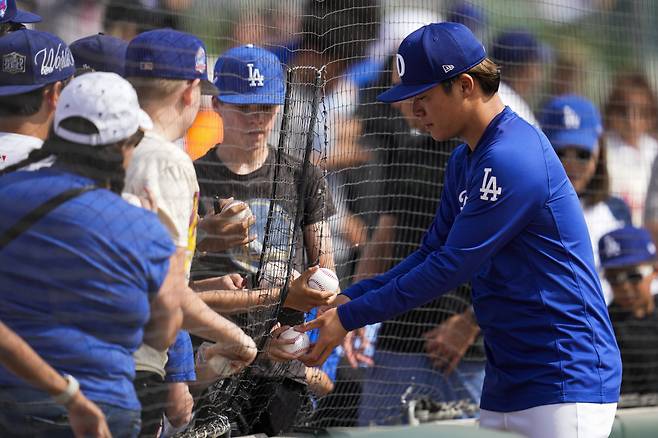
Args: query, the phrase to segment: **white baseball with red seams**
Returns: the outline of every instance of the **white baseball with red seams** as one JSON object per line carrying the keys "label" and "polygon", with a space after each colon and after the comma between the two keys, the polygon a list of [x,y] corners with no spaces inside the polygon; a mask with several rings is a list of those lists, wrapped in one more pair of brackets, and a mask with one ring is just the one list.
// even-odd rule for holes
{"label": "white baseball with red seams", "polygon": [[222,208],[220,214],[227,215],[231,215],[228,211],[229,209],[234,207],[237,205],[244,205],[246,208],[231,216],[232,220],[238,222],[236,221],[241,221],[253,215],[249,207],[245,202],[238,200],[234,200],[229,203]]}
{"label": "white baseball with red seams", "polygon": [[336,275],[332,270],[325,268],[320,268],[309,278],[308,282],[308,286],[313,289],[323,291],[329,291],[336,292],[339,286],[339,281]]}
{"label": "white baseball with red seams", "polygon": [[278,336],[282,339],[295,339],[295,342],[291,344],[286,344],[282,346],[283,350],[291,354],[303,354],[307,352],[310,345],[310,341],[308,335],[305,333],[298,332],[291,327]]}

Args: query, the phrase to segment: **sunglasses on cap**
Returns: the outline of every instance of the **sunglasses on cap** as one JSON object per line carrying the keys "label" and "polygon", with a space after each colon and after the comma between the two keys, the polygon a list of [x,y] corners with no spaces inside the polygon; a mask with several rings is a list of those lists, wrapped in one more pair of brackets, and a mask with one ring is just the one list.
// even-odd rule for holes
{"label": "sunglasses on cap", "polygon": [[[582,149],[577,149],[573,148],[575,149],[570,149],[575,155],[578,160],[583,161],[589,161],[592,156],[592,152]],[[569,153],[567,149],[560,149],[556,151],[559,158],[562,159],[570,158],[573,155]]]}
{"label": "sunglasses on cap", "polygon": [[646,277],[650,275],[654,272],[654,267],[646,265],[644,266],[639,266],[635,268],[623,271],[610,272],[606,271],[605,276],[606,279],[611,286],[617,286],[629,282],[634,285],[638,284]]}

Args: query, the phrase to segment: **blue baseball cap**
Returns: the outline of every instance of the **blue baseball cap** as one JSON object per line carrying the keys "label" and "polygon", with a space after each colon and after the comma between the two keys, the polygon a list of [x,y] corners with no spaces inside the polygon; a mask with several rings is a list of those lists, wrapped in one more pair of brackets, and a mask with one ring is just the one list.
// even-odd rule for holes
{"label": "blue baseball cap", "polygon": [[114,72],[123,77],[125,70],[125,59],[128,43],[118,38],[100,33],[99,34],[86,37],[77,40],[70,44],[70,49],[74,58],[76,68],[81,69],[87,68],[100,72]]}
{"label": "blue baseball cap", "polygon": [[648,231],[643,228],[638,228],[631,226],[627,226],[608,233],[601,237],[598,243],[599,252],[602,268],[614,268],[654,262],[656,259],[656,248]]}
{"label": "blue baseball cap", "polygon": [[67,45],[58,37],[49,33],[27,29],[23,29],[10,33],[0,38],[0,52],[1,56],[0,75],[0,96],[8,96],[26,93],[55,82],[69,79],[75,72],[74,59]]}
{"label": "blue baseball cap", "polygon": [[34,23],[42,21],[42,17],[36,14],[25,11],[19,10],[16,4],[16,0],[0,0],[0,23],[5,23],[9,22],[18,23]]}
{"label": "blue baseball cap", "polygon": [[125,77],[160,78],[164,79],[185,80],[201,79],[201,94],[212,95],[217,95],[217,88],[208,80],[206,48],[202,41],[194,35],[187,33],[170,29],[157,29],[139,34],[128,44],[126,54]]}
{"label": "blue baseball cap", "polygon": [[397,69],[402,82],[378,96],[378,100],[385,102],[394,102],[404,100],[424,92],[447,80],[452,78],[468,70],[482,62],[486,57],[486,51],[482,44],[467,27],[459,23],[447,22],[426,25],[408,35],[400,44],[397,55]]}
{"label": "blue baseball cap", "polygon": [[573,146],[593,152],[598,146],[598,140],[603,131],[600,113],[594,104],[586,98],[576,95],[563,95],[551,99],[544,107],[540,116],[540,124],[544,132],[555,149]]}
{"label": "blue baseball cap", "polygon": [[283,105],[285,98],[285,80],[283,70],[280,62],[276,55],[267,50],[252,44],[248,44],[230,49],[221,55],[216,62],[214,70],[214,82],[219,91],[217,98],[224,103],[240,105],[251,104]]}
{"label": "blue baseball cap", "polygon": [[544,50],[539,42],[533,34],[524,30],[511,30],[502,33],[496,38],[493,45],[492,56],[494,61],[504,66],[521,64],[539,60],[545,58]]}

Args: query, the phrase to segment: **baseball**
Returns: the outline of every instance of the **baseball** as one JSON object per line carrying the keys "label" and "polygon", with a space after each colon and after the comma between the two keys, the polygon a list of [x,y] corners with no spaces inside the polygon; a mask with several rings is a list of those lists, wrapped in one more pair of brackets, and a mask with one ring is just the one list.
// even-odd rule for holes
{"label": "baseball", "polygon": [[[285,275],[287,271],[287,262],[274,261],[276,262],[267,262],[263,268],[259,286],[262,290],[271,287],[283,287],[285,283]],[[296,270],[292,268],[291,276],[291,280],[294,280],[300,276],[300,273]]]}
{"label": "baseball", "polygon": [[285,339],[293,339],[296,341],[291,344],[287,344],[281,347],[283,350],[291,354],[303,354],[307,352],[311,343],[307,334],[298,332],[291,327],[279,335],[280,338]]}
{"label": "baseball", "polygon": [[228,210],[238,205],[244,205],[246,208],[231,216],[232,221],[241,221],[253,215],[249,207],[244,201],[234,200],[226,205],[220,212],[220,214],[231,215]]}
{"label": "baseball", "polygon": [[323,291],[337,291],[339,287],[339,281],[336,275],[332,270],[325,268],[320,268],[309,278],[308,282],[308,286],[313,289]]}

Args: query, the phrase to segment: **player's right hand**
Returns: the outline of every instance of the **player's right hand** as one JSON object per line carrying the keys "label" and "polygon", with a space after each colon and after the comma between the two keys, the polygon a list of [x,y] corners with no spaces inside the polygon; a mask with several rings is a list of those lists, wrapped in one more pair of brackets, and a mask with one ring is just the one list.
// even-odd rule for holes
{"label": "player's right hand", "polygon": [[336,346],[341,344],[347,333],[340,320],[336,308],[332,308],[312,321],[296,326],[294,329],[300,332],[306,332],[315,329],[319,329],[319,335],[315,344],[312,345],[310,351],[298,359],[308,366],[319,366],[323,364]]}
{"label": "player's right hand", "polygon": [[331,305],[337,296],[337,291],[322,291],[314,289],[308,286],[308,280],[319,268],[319,266],[313,266],[304,271],[298,278],[291,281],[289,287],[288,293],[284,303],[284,307],[304,312],[308,312],[314,308],[318,307]]}
{"label": "player's right hand", "polygon": [[68,411],[69,423],[76,438],[86,438],[90,437],[97,438],[110,438],[112,437],[103,412],[92,402],[85,397],[80,390],[71,400],[67,406]]}
{"label": "player's right hand", "polygon": [[197,247],[199,251],[210,252],[223,252],[231,248],[247,245],[257,238],[249,235],[249,228],[255,223],[256,218],[252,215],[241,220],[236,220],[235,216],[248,208],[246,204],[241,203],[233,206],[227,209],[222,208],[232,201],[232,198],[220,200],[220,206],[222,209],[219,213],[206,216],[200,219],[198,226],[206,237],[198,242]]}
{"label": "player's right hand", "polygon": [[291,327],[287,325],[281,326],[278,323],[271,332],[267,343],[265,347],[265,351],[269,359],[276,362],[287,362],[298,358],[302,354],[293,354],[284,350],[285,345],[290,345],[295,343],[294,338],[285,339],[280,337],[281,333],[282,333]]}

